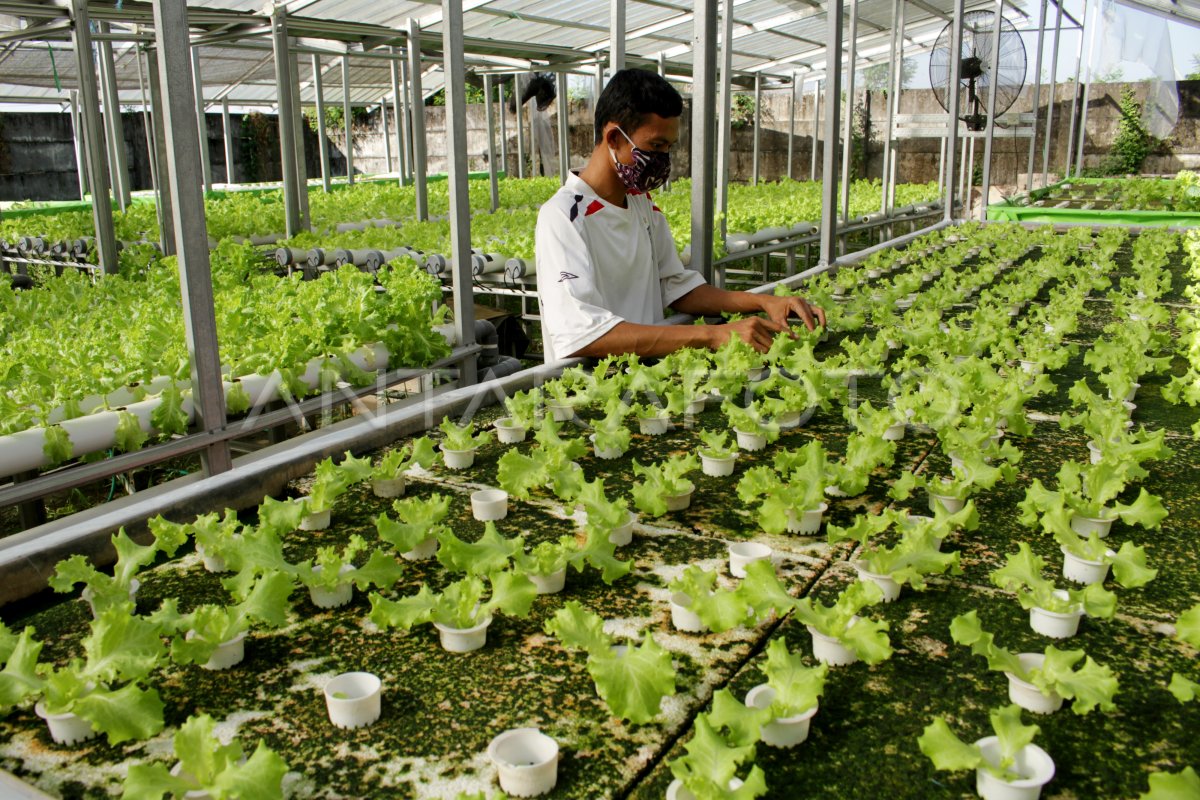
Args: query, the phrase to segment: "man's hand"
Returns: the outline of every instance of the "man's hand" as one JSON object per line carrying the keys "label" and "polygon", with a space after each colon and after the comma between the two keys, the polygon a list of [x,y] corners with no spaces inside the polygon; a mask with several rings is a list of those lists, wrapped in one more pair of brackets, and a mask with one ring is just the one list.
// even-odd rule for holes
{"label": "man's hand", "polygon": [[720,325],[705,326],[713,333],[712,349],[716,349],[728,342],[734,335],[739,337],[759,352],[765,353],[769,350],[776,334],[790,330],[786,324],[762,317],[755,316]]}
{"label": "man's hand", "polygon": [[782,297],[766,294],[752,295],[760,301],[762,311],[766,313],[771,320],[786,328],[788,318],[792,316],[800,318],[809,330],[814,330],[816,323],[823,327],[826,323],[826,317],[823,309],[807,302],[804,298],[797,296]]}

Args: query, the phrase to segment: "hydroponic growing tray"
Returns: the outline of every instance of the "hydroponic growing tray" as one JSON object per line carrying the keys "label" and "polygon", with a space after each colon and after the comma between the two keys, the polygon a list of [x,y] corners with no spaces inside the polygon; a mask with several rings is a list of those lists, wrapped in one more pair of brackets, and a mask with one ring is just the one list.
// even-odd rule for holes
{"label": "hydroponic growing tray", "polygon": [[[564,593],[538,597],[528,618],[496,617],[484,649],[466,655],[444,652],[429,626],[383,632],[365,624],[371,605],[362,591],[343,609],[320,611],[297,589],[288,626],[249,635],[244,663],[223,672],[168,665],[154,681],[166,705],[166,729],[147,741],[110,746],[101,737],[73,747],[54,746],[32,709],[22,707],[0,722],[0,766],[64,798],[116,795],[128,765],[148,760],[172,763],[170,736],[189,714],[207,712],[249,749],[261,738],[291,766],[283,782],[285,796],[454,798],[461,792],[496,792],[495,773],[484,754],[491,737],[511,727],[537,726],[563,749],[553,798],[662,798],[672,778],[667,763],[681,755],[715,689],[729,686],[738,700],[762,678],[763,650],[776,639],[814,665],[805,626],[790,615],[718,634],[683,633],[672,626],[666,585],[691,565],[718,570],[722,587],[736,586],[725,563],[727,542],[751,539],[773,548],[779,578],[792,595],[829,602],[857,577],[848,562],[862,553],[853,543],[827,544],[824,536],[767,535],[734,489],[749,468],[770,464],[777,453],[820,439],[833,459],[844,455],[851,429],[835,404],[760,452],[742,452],[732,479],[690,475],[697,489],[691,508],[652,519],[643,513],[632,542],[616,552],[635,563],[631,574],[607,586],[595,570],[570,573]],[[1103,291],[1087,301],[1067,341],[1083,348],[1052,376],[1056,389],[1027,403],[1033,437],[1010,437],[1023,453],[1015,482],[974,495],[982,524],[950,535],[945,548],[960,553],[962,575],[931,578],[924,593],[905,587],[898,600],[860,612],[887,625],[893,655],[882,663],[832,667],[807,742],[786,751],[759,744],[754,762],[765,774],[770,798],[959,798],[972,794],[972,774],[936,772],[916,742],[931,718],[942,714],[967,742],[987,733],[987,711],[1008,702],[1004,677],[950,638],[952,618],[974,608],[998,643],[1017,650],[1082,649],[1120,677],[1114,710],[1023,716],[1042,729],[1037,741],[1055,760],[1056,774],[1043,797],[1130,798],[1146,791],[1149,774],[1200,765],[1200,702],[1181,703],[1165,689],[1174,672],[1200,681],[1196,649],[1173,639],[1174,623],[1200,596],[1193,535],[1200,526],[1200,445],[1190,435],[1195,412],[1163,401],[1160,389],[1188,366],[1177,356],[1168,375],[1142,376],[1134,421],[1164,431],[1173,456],[1151,464],[1141,487],[1160,497],[1169,514],[1158,531],[1116,523],[1111,541],[1142,544],[1159,576],[1140,589],[1120,589],[1115,619],[1087,619],[1076,638],[1059,642],[1034,634],[1017,600],[992,585],[988,577],[1023,540],[1048,561],[1047,574],[1062,564],[1056,543],[1018,523],[1018,504],[1035,477],[1050,485],[1064,459],[1088,460],[1084,434],[1057,426],[1075,380],[1096,377],[1082,359],[1115,318]],[[619,640],[651,634],[675,662],[677,690],[650,724],[634,725],[614,718],[587,674],[584,654],[562,648],[542,625],[570,599],[599,614]],[[909,426],[889,468],[876,470],[861,495],[831,500],[826,524],[849,526],[856,516],[894,505],[925,514],[924,494],[899,503],[888,496],[889,487],[905,473],[946,474],[949,464],[932,433]],[[628,496],[633,458],[643,465],[698,449],[697,428],[724,430],[726,419],[713,402],[696,417],[675,416],[673,431],[653,438],[635,433],[629,451],[616,460],[577,459],[588,479],[603,477],[608,495]],[[449,525],[460,538],[473,541],[485,528],[471,517],[469,492],[497,484],[498,463],[510,447],[528,453],[534,444],[482,446],[472,468],[456,473],[439,464],[409,477],[408,496],[452,495]],[[184,606],[228,600],[217,576],[205,572],[196,553],[145,570],[137,610],[145,615],[173,596]],[[377,724],[352,731],[335,730],[326,719],[320,688],[333,674],[369,670],[384,680],[383,713]],[[292,563],[357,534],[378,542],[372,518],[391,507],[361,483],[337,501],[329,530],[288,535],[284,553]],[[499,530],[537,544],[577,530],[569,508],[547,491],[526,502],[513,500]],[[75,656],[90,614],[83,601],[68,600],[7,624],[36,626],[47,660]],[[1172,318],[1161,326],[1174,337],[1186,283],[1184,256],[1176,250],[1167,261],[1172,287],[1158,298]],[[412,563],[389,597],[411,596],[423,582],[438,588],[448,581],[436,561]],[[885,407],[888,395],[878,376],[853,377],[851,398]],[[1131,273],[1128,242],[1111,262],[1112,290]],[[816,353],[829,359],[857,334],[835,333]],[[998,284],[1041,256],[1036,246]],[[883,284],[859,270],[863,295]],[[970,313],[974,300],[950,308],[947,315]],[[957,269],[970,270],[981,258],[970,254]]]}
{"label": "hydroponic growing tray", "polygon": [[[1200,225],[1200,189],[1192,188],[1195,195],[1175,198],[1184,202],[1174,202],[1171,197],[1172,191],[1163,191],[1163,196],[1152,200],[1133,198],[1122,200],[1123,186],[1147,185],[1151,188],[1177,183],[1166,179],[1103,179],[1071,178],[1004,202],[987,206],[988,220],[1031,223],[1110,224],[1164,226],[1180,227]],[[1186,192],[1186,187],[1173,191]]]}

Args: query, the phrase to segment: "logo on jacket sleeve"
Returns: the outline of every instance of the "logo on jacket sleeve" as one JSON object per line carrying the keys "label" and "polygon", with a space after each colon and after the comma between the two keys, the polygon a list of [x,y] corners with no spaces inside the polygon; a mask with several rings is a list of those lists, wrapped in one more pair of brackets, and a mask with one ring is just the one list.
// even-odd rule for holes
{"label": "logo on jacket sleeve", "polygon": [[559,278],[558,282],[561,282],[572,279],[577,279],[579,276],[570,272],[562,271]]}

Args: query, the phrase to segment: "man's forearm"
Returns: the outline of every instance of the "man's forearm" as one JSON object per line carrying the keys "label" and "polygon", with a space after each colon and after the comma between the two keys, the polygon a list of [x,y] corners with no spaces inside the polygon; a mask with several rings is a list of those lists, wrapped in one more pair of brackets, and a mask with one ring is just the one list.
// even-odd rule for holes
{"label": "man's forearm", "polygon": [[671,307],[677,312],[699,316],[707,314],[718,314],[722,312],[739,313],[755,313],[761,311],[762,307],[756,295],[747,292],[723,290],[710,284],[702,284],[673,303]]}
{"label": "man's forearm", "polygon": [[648,357],[663,356],[685,347],[711,347],[717,334],[715,326],[679,325],[647,325],[622,321],[599,338],[572,354],[572,357],[600,357],[630,353]]}

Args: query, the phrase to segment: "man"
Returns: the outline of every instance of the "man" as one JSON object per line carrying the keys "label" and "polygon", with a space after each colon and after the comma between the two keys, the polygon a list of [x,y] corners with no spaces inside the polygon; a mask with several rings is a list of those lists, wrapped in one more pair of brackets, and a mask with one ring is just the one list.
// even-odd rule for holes
{"label": "man", "polygon": [[[664,184],[670,172],[669,150],[678,141],[682,98],[666,80],[646,70],[629,69],[616,72],[598,101],[595,114],[596,145],[583,171],[569,175],[564,186],[540,209],[536,231],[536,257],[545,359],[547,363],[570,357],[596,357],[630,352],[643,356],[661,356],[684,347],[717,348],[736,335],[762,352],[768,348],[776,333],[787,330],[788,316],[799,317],[810,329],[825,322],[824,311],[797,297],[784,298],[719,289],[705,282],[699,273],[683,268],[666,220],[648,193]],[[730,324],[701,326],[660,325],[666,308],[695,315],[731,312],[754,315]]]}

